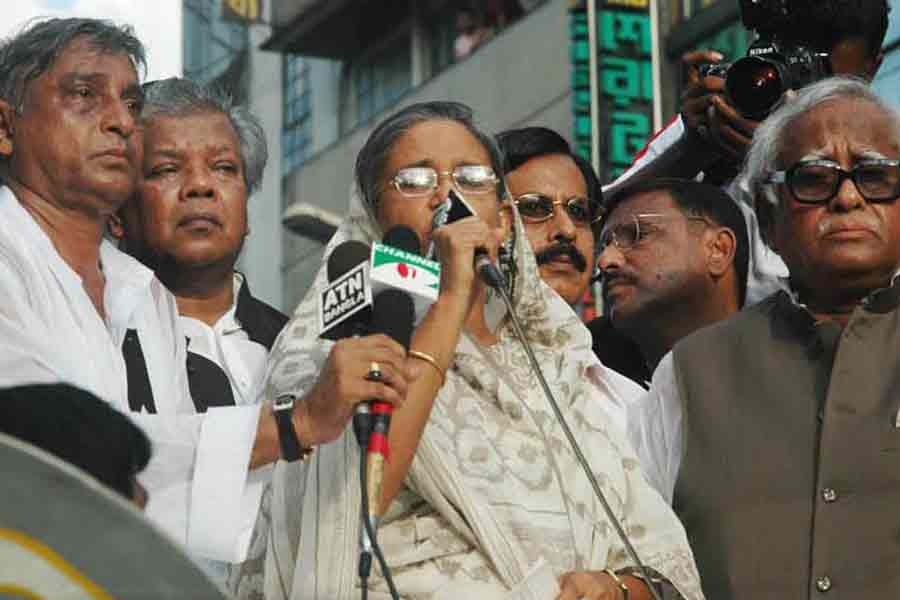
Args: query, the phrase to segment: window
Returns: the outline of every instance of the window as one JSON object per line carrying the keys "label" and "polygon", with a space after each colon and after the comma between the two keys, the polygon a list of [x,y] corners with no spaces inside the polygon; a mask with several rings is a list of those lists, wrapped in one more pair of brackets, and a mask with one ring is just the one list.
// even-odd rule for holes
{"label": "window", "polygon": [[379,51],[360,61],[352,70],[356,102],[356,117],[354,125],[366,121],[394,103],[411,88],[412,81],[411,64],[411,43],[408,35],[402,35]]}
{"label": "window", "polygon": [[248,27],[242,24],[221,21],[221,0],[184,0],[184,43],[183,60],[185,77],[204,83],[210,83],[226,72],[241,55],[248,44]]}
{"label": "window", "polygon": [[309,154],[312,136],[311,127],[312,122],[309,66],[307,61],[299,56],[285,55],[283,59],[283,115],[282,138],[282,174],[286,175],[305,161]]}

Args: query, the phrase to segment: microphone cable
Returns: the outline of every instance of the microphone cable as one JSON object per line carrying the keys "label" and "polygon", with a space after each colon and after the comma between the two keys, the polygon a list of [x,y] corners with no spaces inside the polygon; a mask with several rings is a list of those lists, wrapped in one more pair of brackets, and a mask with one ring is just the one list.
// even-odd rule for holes
{"label": "microphone cable", "polygon": [[500,295],[507,309],[515,336],[521,343],[525,351],[531,367],[536,376],[558,422],[606,515],[607,519],[613,526],[627,553],[639,571],[654,600],[662,600],[661,595],[653,583],[649,573],[627,536],[626,532],[615,515],[600,487],[585,456],[582,452],[546,380],[531,346],[525,335],[520,322],[514,310],[505,285],[494,285],[494,277],[483,277],[487,284],[494,288]]}
{"label": "microphone cable", "polygon": [[366,446],[361,446],[360,459],[360,486],[362,491],[361,498],[361,518],[364,528],[363,534],[368,537],[368,542],[371,547],[371,553],[360,552],[359,572],[362,600],[367,600],[368,594],[367,581],[371,567],[371,555],[374,554],[389,588],[389,592],[393,600],[399,600],[399,595],[396,588],[389,568],[384,557],[376,536],[375,530],[369,513],[367,463],[366,448],[368,444],[368,439],[366,439]]}

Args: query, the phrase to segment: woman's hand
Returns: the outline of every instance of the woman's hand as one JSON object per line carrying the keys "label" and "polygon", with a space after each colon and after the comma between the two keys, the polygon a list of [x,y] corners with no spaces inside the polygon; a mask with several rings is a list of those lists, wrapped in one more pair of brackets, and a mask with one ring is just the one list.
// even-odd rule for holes
{"label": "woman's hand", "polygon": [[[293,419],[297,435],[302,445],[309,446],[331,442],[338,438],[346,427],[354,412],[356,405],[363,401],[374,400],[389,402],[397,406],[401,405],[405,398],[408,385],[418,374],[419,366],[413,361],[407,362],[406,352],[401,345],[386,335],[378,334],[359,338],[346,338],[335,343],[314,387],[304,398],[295,404]],[[382,375],[376,380],[369,375],[375,365]]]}
{"label": "woman's hand", "polygon": [[483,221],[474,215],[439,228],[433,232],[433,237],[441,264],[441,298],[465,299],[467,308],[477,295],[478,285],[473,263],[476,249],[485,249],[493,260],[496,260],[498,248],[503,238],[503,228],[492,229]]}
{"label": "woman's hand", "polygon": [[561,576],[559,580],[561,591],[556,600],[624,600],[624,593],[615,582],[610,575],[602,571],[572,571]]}

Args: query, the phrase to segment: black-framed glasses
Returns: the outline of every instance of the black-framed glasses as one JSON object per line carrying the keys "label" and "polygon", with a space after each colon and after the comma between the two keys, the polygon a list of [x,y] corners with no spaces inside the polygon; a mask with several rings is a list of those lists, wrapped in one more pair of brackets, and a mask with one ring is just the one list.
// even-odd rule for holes
{"label": "black-framed glasses", "polygon": [[595,215],[590,202],[587,198],[576,196],[563,201],[554,199],[544,194],[536,193],[525,193],[512,199],[525,223],[540,223],[548,220],[553,217],[556,205],[562,207],[575,225],[590,226],[602,217]]}
{"label": "black-framed glasses", "polygon": [[611,226],[604,226],[598,238],[598,253],[602,253],[610,243],[619,250],[624,252],[630,250],[642,242],[652,232],[660,230],[658,222],[675,220],[683,218],[689,221],[702,222],[710,226],[710,221],[705,217],[697,215],[689,215],[662,213],[641,213],[632,215],[630,219]]}
{"label": "black-framed glasses", "polygon": [[845,179],[851,179],[862,197],[870,202],[892,202],[900,196],[900,160],[886,159],[872,159],[860,161],[849,172],[833,161],[818,159],[798,162],[786,170],[772,172],[763,182],[769,184],[785,184],[797,202],[804,204],[821,204],[826,203],[836,196]]}
{"label": "black-framed glasses", "polygon": [[410,167],[399,169],[390,181],[391,185],[402,195],[408,197],[419,197],[431,194],[438,188],[440,177],[449,176],[458,190],[465,194],[483,194],[496,191],[496,186],[498,179],[494,171],[490,166],[482,165],[459,165],[451,171],[439,172],[430,167]]}

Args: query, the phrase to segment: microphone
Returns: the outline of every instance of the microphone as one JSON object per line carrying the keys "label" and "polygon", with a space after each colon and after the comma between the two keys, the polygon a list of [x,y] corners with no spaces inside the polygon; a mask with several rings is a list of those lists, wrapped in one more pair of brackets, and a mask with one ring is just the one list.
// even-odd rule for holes
{"label": "microphone", "polygon": [[[415,286],[404,286],[385,289],[376,293],[372,311],[371,332],[386,334],[399,343],[404,349],[408,350],[412,334],[416,308],[413,299],[407,289]],[[388,435],[393,407],[390,403],[374,401],[371,406],[373,425],[367,450],[367,478],[370,515],[374,523],[380,511],[384,464],[389,455]],[[384,236],[384,245],[416,256],[421,248],[419,237],[410,228],[403,226],[395,226]]]}
{"label": "microphone", "polygon": [[369,246],[359,241],[351,240],[342,243],[334,249],[329,257],[327,265],[328,284],[319,293],[319,322],[320,338],[334,340],[367,334],[371,316],[372,292],[368,274]]}
{"label": "microphone", "polygon": [[440,263],[420,256],[421,243],[417,234],[410,228],[399,225],[394,227],[385,235],[383,243],[373,243],[369,272],[372,295],[376,296],[381,292],[388,289],[400,289],[410,295],[414,306],[414,323],[418,324],[438,297],[440,284]]}
{"label": "microphone", "polygon": [[[448,193],[448,199],[440,205],[435,212],[432,219],[432,231],[438,228],[466,217],[474,216],[475,212],[460,194],[451,188]],[[486,250],[480,248],[475,250],[474,261],[474,269],[482,281],[491,287],[496,288],[505,287],[505,279],[501,271],[491,260]],[[432,241],[428,254],[434,254],[436,249]]]}

